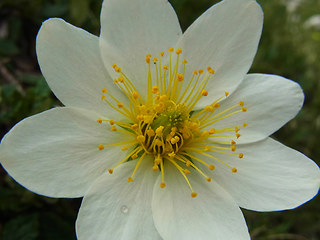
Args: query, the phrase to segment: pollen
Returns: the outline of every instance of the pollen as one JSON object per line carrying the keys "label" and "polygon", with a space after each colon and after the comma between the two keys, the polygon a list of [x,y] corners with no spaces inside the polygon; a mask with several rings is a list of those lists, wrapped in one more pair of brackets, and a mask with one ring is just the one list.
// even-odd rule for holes
{"label": "pollen", "polygon": [[208,96],[208,90],[207,92],[204,88],[202,91],[202,96]]}
{"label": "pollen", "polygon": [[104,149],[104,145],[100,144],[98,146],[99,150],[103,150]]}
{"label": "pollen", "polygon": [[[198,102],[204,97],[208,97],[211,90],[208,86],[209,82],[216,77],[213,66],[202,66],[206,71],[200,68],[193,70],[191,75],[187,59],[181,59],[183,52],[181,48],[175,49],[170,47],[168,57],[163,57],[165,53],[161,52],[157,55],[145,54],[145,59],[137,60],[146,66],[146,78],[140,81],[147,80],[146,89],[141,89],[126,74],[126,69],[122,69],[115,62],[112,66],[117,75],[113,84],[122,92],[122,96],[126,98],[126,101],[120,99],[105,88],[102,89],[101,100],[122,116],[115,120],[103,120],[102,116],[95,121],[99,124],[107,121],[111,125],[110,130],[123,139],[122,141],[116,141],[109,144],[99,144],[97,151],[117,146],[126,156],[107,170],[111,174],[121,164],[130,161],[136,163],[127,181],[132,182],[142,166],[140,162],[152,160],[152,170],[161,177],[160,189],[166,187],[166,174],[167,166],[174,167],[185,181],[189,188],[191,197],[195,198],[197,194],[193,187],[193,175],[196,171],[198,176],[210,183],[213,179],[211,175],[207,175],[201,170],[203,166],[212,171],[219,171],[220,168],[215,170],[216,161],[231,171],[222,174],[231,174],[237,172],[232,161],[225,162],[225,157],[231,158],[238,160],[244,157],[244,153],[237,153],[235,138],[239,138],[241,129],[247,126],[246,122],[239,125],[229,125],[229,122],[237,122],[237,117],[247,111],[243,101],[232,103],[235,105],[226,107],[222,100],[229,96],[229,92],[223,91],[216,96],[212,94],[207,100],[209,104],[200,110]],[[231,119],[223,128],[216,122],[223,123],[226,118]],[[167,184],[175,184],[168,181]]]}

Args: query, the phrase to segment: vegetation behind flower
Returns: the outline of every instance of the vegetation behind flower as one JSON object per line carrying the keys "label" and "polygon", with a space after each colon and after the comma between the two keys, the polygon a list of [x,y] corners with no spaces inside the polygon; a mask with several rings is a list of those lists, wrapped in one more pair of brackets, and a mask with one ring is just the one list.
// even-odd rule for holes
{"label": "vegetation behind flower", "polygon": [[[51,92],[39,70],[35,54],[35,38],[42,21],[50,17],[61,17],[71,23],[97,35],[99,34],[99,17],[101,5],[101,1],[91,0],[52,0],[34,1],[18,0],[13,3],[11,0],[1,0],[0,7],[0,39],[0,138],[16,123],[26,117],[50,108],[60,105]],[[297,117],[273,136],[288,146],[303,152],[320,164],[320,150],[317,139],[320,134],[320,58],[320,28],[314,27],[305,28],[305,22],[320,9],[320,4],[318,0],[305,0],[293,10],[290,6],[290,12],[287,4],[293,0],[258,0],[264,9],[265,17],[264,29],[260,45],[251,72],[258,72],[278,74],[298,82],[304,90],[306,98],[304,107]],[[80,200],[74,200],[52,199],[38,196],[24,189],[7,176],[4,170],[0,168],[0,239],[6,240],[35,239],[75,239],[74,232],[74,223]],[[277,213],[258,213],[245,211],[252,239],[305,239],[318,239],[320,235],[320,196],[316,196],[312,201],[294,211]],[[184,30],[201,14],[216,1],[200,0],[171,0],[173,5],[181,21],[181,25]]]}

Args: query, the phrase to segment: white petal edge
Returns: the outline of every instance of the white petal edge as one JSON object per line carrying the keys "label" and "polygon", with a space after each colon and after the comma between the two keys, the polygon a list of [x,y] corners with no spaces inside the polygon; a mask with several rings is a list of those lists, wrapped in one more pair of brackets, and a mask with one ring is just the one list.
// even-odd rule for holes
{"label": "white petal edge", "polygon": [[116,168],[113,174],[103,174],[92,186],[84,198],[79,212],[76,225],[78,239],[81,240],[93,239],[98,240],[128,240],[136,239],[143,240],[162,240],[154,226],[152,217],[151,204],[152,192],[155,181],[158,174],[152,171],[153,160],[147,156],[142,162],[134,178],[133,182],[127,182],[128,176],[131,176],[137,162],[136,160],[125,163]]}
{"label": "white petal edge", "polygon": [[[237,153],[243,152],[244,156],[241,160],[235,156],[216,154],[213,155],[233,167],[237,168],[238,173],[232,173],[230,168],[216,162],[216,169],[212,172],[205,171],[212,176],[213,181],[215,181],[227,191],[233,197],[240,207],[256,211],[274,211],[291,209],[297,207],[313,198],[318,192],[320,184],[320,169],[313,161],[301,153],[282,144],[270,138],[255,143],[238,145]],[[212,159],[202,156],[202,160],[212,163]]]}
{"label": "white petal edge", "polygon": [[[176,15],[170,3],[166,0],[105,0],[102,7],[101,18],[101,29],[100,42],[102,57],[108,70],[112,76],[117,77],[112,67],[115,62],[134,84],[138,89],[140,94],[144,97],[146,96],[148,69],[145,59],[148,53],[159,58],[161,52],[166,52],[169,47],[174,47],[182,32]],[[153,72],[153,65],[151,69]]]}
{"label": "white petal edge", "polygon": [[[239,126],[241,136],[239,139],[235,139],[238,144],[243,143],[248,143],[261,140],[267,137],[276,131],[289,121],[295,117],[302,107],[304,99],[304,95],[300,86],[295,82],[280,76],[263,74],[248,74],[235,92],[220,103],[221,107],[214,113],[218,114],[243,100],[244,106],[247,110],[246,112],[241,112],[221,120],[210,126],[217,129],[229,127]],[[229,113],[241,109],[240,106],[227,113]],[[246,127],[242,127],[243,123],[249,124]]]}
{"label": "white petal edge", "polygon": [[197,108],[203,107],[209,104],[213,101],[209,96],[214,96],[219,97],[224,95],[224,92],[232,93],[237,87],[245,76],[250,68],[256,53],[262,30],[263,20],[263,13],[261,7],[256,1],[250,0],[224,0],[219,3],[214,5],[198,18],[187,30],[178,42],[177,47],[182,48],[183,52],[183,57],[188,60],[186,67],[186,76],[192,76],[192,72],[196,69],[205,69],[209,66],[216,71],[208,83],[206,89],[209,93],[208,97],[203,98],[196,104]]}
{"label": "white petal edge", "polygon": [[100,55],[99,38],[81,29],[71,25],[58,18],[51,18],[44,22],[41,27],[37,36],[36,45],[37,56],[41,70],[48,84],[54,93],[65,106],[78,107],[106,114],[107,113],[111,116],[121,116],[118,112],[113,110],[106,102],[101,101],[102,89],[107,88],[113,94],[123,102],[127,101],[119,90],[112,82],[113,81],[105,68]]}
{"label": "white petal edge", "polygon": [[98,114],[83,109],[69,108],[55,108],[22,120],[9,131],[5,136],[0,143],[0,162],[9,175],[22,185],[35,193],[52,197],[78,197],[83,196],[93,182],[98,177],[114,165],[124,157],[124,151],[121,151],[121,146],[106,148],[102,151],[98,150],[98,144],[108,144],[128,140],[128,136],[124,136],[116,132],[109,131],[109,126],[97,123]]}
{"label": "white petal edge", "polygon": [[170,240],[182,239],[186,240],[201,239],[209,239],[222,240],[226,239],[249,240],[250,238],[244,218],[241,211],[230,195],[220,187],[217,183],[213,182],[208,183],[203,177],[191,170],[191,174],[187,174],[191,184],[198,196],[195,199],[190,196],[191,191],[180,173],[173,167],[168,164],[165,167],[165,179],[167,186],[162,189],[159,186],[162,178],[159,178],[154,188],[152,203],[152,208],[155,225],[163,239]]}

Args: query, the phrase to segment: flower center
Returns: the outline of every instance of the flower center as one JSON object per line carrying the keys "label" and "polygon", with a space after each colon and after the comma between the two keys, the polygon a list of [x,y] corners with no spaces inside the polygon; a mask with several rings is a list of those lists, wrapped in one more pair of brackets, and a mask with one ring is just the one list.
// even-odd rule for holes
{"label": "flower center", "polygon": [[[212,128],[215,123],[238,113],[247,111],[242,101],[225,110],[215,113],[220,106],[219,101],[229,96],[228,91],[201,110],[195,110],[194,108],[200,99],[208,96],[208,92],[205,88],[215,72],[211,67],[207,67],[207,71],[200,69],[194,71],[188,82],[185,83],[185,76],[187,60],[180,61],[181,49],[177,49],[175,53],[173,48],[168,48],[167,65],[162,65],[164,53],[160,53],[159,59],[148,54],[145,60],[148,67],[147,82],[148,82],[146,99],[143,99],[133,83],[117,65],[113,63],[113,68],[120,76],[113,81],[127,97],[129,102],[128,106],[121,102],[106,89],[102,89],[102,100],[115,110],[122,114],[128,120],[124,121],[106,120],[98,119],[97,123],[109,122],[111,131],[116,131],[129,137],[127,141],[110,144],[101,144],[97,147],[102,151],[105,147],[122,146],[122,151],[128,151],[128,155],[113,167],[108,169],[111,175],[115,168],[126,161],[135,160],[137,163],[132,175],[128,177],[128,182],[132,182],[135,174],[145,156],[150,155],[153,159],[153,171],[160,171],[162,176],[161,189],[166,186],[165,181],[164,160],[168,162],[178,169],[185,179],[191,191],[191,197],[197,197],[187,176],[190,172],[190,167],[196,170],[210,183],[211,179],[198,167],[199,163],[214,171],[213,161],[217,161],[228,167],[236,174],[237,170],[214,155],[216,153],[232,155],[243,159],[243,153],[236,153],[236,143],[233,139],[240,138],[239,129],[248,125],[244,123],[240,126],[231,126],[221,129]],[[211,159],[212,163],[201,160],[198,156],[199,154]],[[227,141],[217,140],[221,138],[231,138]]]}

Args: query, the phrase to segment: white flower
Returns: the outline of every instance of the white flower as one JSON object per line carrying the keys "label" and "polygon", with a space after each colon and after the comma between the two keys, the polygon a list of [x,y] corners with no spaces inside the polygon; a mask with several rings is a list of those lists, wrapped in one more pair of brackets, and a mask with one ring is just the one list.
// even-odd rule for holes
{"label": "white flower", "polygon": [[170,240],[183,239],[250,239],[240,207],[257,211],[273,211],[294,208],[309,200],[319,191],[320,173],[318,166],[304,155],[283,145],[268,137],[296,115],[303,103],[304,96],[298,84],[279,76],[247,73],[256,52],[262,28],[263,14],[259,5],[253,0],[225,0],[213,6],[182,34],[175,12],[166,0],[104,0],[101,16],[101,34],[98,38],[59,19],[49,19],[42,25],[37,38],[37,54],[41,70],[52,90],[66,107],[52,109],[21,121],[3,138],[0,147],[1,164],[16,181],[36,193],[53,197],[84,197],[77,221],[77,235],[79,239],[137,239],[141,240],[160,239]]}

